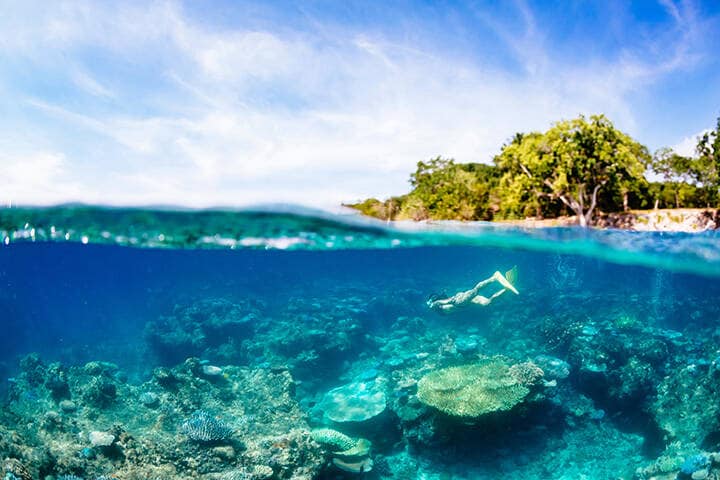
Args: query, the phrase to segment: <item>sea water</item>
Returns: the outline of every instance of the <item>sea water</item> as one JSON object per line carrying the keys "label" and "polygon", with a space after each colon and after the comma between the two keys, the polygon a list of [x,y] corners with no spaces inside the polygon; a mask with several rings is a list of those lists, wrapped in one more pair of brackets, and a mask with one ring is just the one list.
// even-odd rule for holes
{"label": "sea water", "polygon": [[[510,478],[706,478],[718,472],[720,438],[720,238],[716,233],[660,234],[572,229],[522,230],[484,224],[392,225],[301,210],[207,211],[140,210],[62,207],[47,209],[7,209],[0,212],[0,396],[0,453],[6,478],[204,478],[208,479],[313,478],[461,479]],[[429,308],[429,300],[449,297],[515,266],[517,294],[506,289],[488,305],[468,304],[446,311]],[[468,376],[472,365],[493,365],[487,376]],[[488,298],[504,289],[492,281],[478,293]],[[507,372],[536,372],[542,374],[521,379]],[[481,410],[467,407],[481,398]]]}

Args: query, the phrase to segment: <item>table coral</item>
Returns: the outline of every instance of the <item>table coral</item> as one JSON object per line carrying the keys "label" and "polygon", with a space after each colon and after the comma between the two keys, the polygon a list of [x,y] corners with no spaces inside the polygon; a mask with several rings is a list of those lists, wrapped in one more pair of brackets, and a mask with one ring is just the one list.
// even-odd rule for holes
{"label": "table coral", "polygon": [[520,367],[508,365],[505,361],[499,358],[493,358],[473,364],[446,368],[434,371],[423,377],[418,383],[417,397],[422,402],[452,416],[475,418],[491,412],[509,410],[522,401],[530,392],[529,385],[522,381],[524,376],[537,379],[537,371],[533,370],[534,375],[517,375],[518,370],[527,371],[527,364]]}

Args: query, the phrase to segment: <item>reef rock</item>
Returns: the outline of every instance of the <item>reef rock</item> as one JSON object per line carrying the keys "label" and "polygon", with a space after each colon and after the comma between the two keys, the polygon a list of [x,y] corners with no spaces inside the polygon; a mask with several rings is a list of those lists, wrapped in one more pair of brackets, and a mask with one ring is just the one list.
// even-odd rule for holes
{"label": "reef rock", "polygon": [[115,441],[115,437],[112,433],[99,431],[91,431],[88,436],[90,442],[93,447],[103,447],[110,446]]}
{"label": "reef rock", "polygon": [[363,422],[379,415],[385,411],[387,405],[385,393],[379,390],[374,382],[355,382],[333,389],[325,395],[320,405],[326,418],[336,423],[353,422]]}
{"label": "reef rock", "polygon": [[190,356],[196,356],[216,358],[220,357],[226,360],[234,360],[238,354],[235,350],[230,339],[239,340],[252,335],[262,306],[259,302],[248,300],[235,303],[222,299],[203,299],[190,305],[177,305],[171,314],[159,318],[147,323],[145,331],[145,338],[151,350],[155,352],[160,360],[167,364],[172,364]]}
{"label": "reef rock", "polygon": [[673,375],[666,376],[657,388],[657,396],[650,406],[650,411],[653,415],[659,427],[665,431],[669,440],[678,441],[683,444],[700,446],[708,435],[720,431],[720,407],[716,401],[720,393],[720,369],[714,366],[708,371],[703,371],[695,365],[688,365],[675,371]]}

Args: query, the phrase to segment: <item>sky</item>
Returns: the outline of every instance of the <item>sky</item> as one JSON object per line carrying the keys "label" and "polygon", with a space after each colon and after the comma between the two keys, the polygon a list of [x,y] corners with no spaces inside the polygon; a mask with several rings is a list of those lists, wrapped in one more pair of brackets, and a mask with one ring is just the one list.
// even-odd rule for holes
{"label": "sky", "polygon": [[34,205],[74,202],[121,205],[242,206],[265,203],[292,203],[324,208],[368,197],[381,198],[409,191],[408,177],[417,162],[442,155],[460,162],[489,162],[515,132],[544,131],[555,121],[599,113],[652,150],[668,146],[691,155],[697,135],[714,125],[720,113],[720,1],[614,0],[432,2],[406,1],[169,1],[0,1],[0,203]]}

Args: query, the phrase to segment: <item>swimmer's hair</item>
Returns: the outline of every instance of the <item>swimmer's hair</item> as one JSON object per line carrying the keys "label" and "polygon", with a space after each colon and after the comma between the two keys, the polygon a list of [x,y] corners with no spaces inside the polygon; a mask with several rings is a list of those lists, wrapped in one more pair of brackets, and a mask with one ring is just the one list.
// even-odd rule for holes
{"label": "swimmer's hair", "polygon": [[447,295],[443,292],[439,293],[434,293],[429,296],[427,300],[427,303],[431,303],[439,299],[446,298],[447,298]]}

